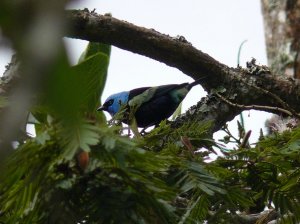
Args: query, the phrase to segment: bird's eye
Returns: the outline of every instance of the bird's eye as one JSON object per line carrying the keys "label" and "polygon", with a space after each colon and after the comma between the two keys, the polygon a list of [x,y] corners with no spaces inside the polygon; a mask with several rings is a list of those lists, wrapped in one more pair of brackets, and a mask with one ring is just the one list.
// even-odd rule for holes
{"label": "bird's eye", "polygon": [[111,106],[114,102],[114,99],[110,99],[107,103],[107,106]]}

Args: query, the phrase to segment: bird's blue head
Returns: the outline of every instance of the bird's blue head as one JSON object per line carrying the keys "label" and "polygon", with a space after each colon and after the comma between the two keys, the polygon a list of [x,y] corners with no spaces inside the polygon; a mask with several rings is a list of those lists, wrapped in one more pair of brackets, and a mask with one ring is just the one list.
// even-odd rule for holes
{"label": "bird's blue head", "polygon": [[128,101],[129,91],[125,91],[123,92],[117,93],[110,96],[106,99],[104,104],[96,110],[99,111],[105,111],[109,112],[110,115],[113,116],[118,112],[123,104],[127,104]]}

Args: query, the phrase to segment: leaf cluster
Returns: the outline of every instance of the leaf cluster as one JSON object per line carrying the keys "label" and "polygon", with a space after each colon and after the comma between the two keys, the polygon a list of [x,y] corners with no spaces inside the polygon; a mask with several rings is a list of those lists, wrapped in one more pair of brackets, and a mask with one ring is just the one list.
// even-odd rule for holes
{"label": "leaf cluster", "polygon": [[[14,1],[0,1],[0,25],[5,35],[10,38],[23,63],[24,74],[34,73],[39,76],[29,76],[26,83],[42,84],[38,91],[34,91],[34,103],[29,107],[27,123],[34,125],[35,135],[28,134],[14,140],[15,149],[6,159],[0,158],[0,222],[7,223],[155,223],[249,223],[247,218],[264,210],[276,212],[278,221],[285,223],[299,223],[300,216],[299,199],[299,166],[300,128],[262,139],[253,147],[243,143],[247,134],[239,124],[239,138],[234,138],[229,132],[225,144],[233,139],[238,147],[226,151],[209,136],[211,122],[202,123],[191,120],[179,127],[174,128],[165,121],[141,138],[131,138],[125,135],[120,135],[123,131],[122,127],[113,125],[108,126],[104,113],[96,111],[106,80],[110,56],[110,46],[97,43],[90,43],[76,66],[70,66],[64,47],[60,44],[55,55],[50,48],[37,49],[28,44],[35,44],[35,33],[30,33],[32,24],[52,25],[43,15],[51,15],[56,18],[55,9],[43,3],[35,4],[31,1],[25,3]],[[0,96],[0,109],[6,108],[11,103],[9,98]],[[58,38],[47,33],[52,42],[45,45],[39,42],[41,47],[52,46]],[[264,223],[266,217],[260,217],[250,223]],[[46,78],[37,82],[36,77],[52,74]],[[147,99],[152,94],[148,92],[141,97]],[[51,10],[47,13],[39,13],[46,8]],[[136,99],[133,106],[140,104],[140,99]],[[222,149],[217,155],[217,149]],[[26,19],[25,14],[31,17]]]}
{"label": "leaf cluster", "polygon": [[[213,223],[244,222],[240,215],[258,213],[267,207],[278,212],[278,216],[282,222],[288,221],[295,222],[299,220],[298,190],[299,168],[298,158],[299,140],[299,129],[262,139],[255,147],[241,147],[241,139],[246,133],[240,130],[241,136],[235,141],[240,147],[225,151],[209,137],[210,122],[202,123],[190,121],[179,127],[175,128],[165,121],[141,138],[131,138],[122,134],[122,127],[112,124],[108,127],[103,113],[97,114],[96,109],[106,78],[110,52],[110,47],[102,44],[90,43],[77,66],[69,67],[66,60],[60,61],[48,88],[38,97],[38,101],[32,108],[28,122],[35,126],[36,136],[20,140],[16,149],[1,165],[0,202],[0,221],[7,223],[197,223],[202,222]],[[209,159],[215,154],[218,147],[225,153],[214,160]]]}
{"label": "leaf cluster", "polygon": [[[194,152],[183,152],[182,159],[178,159],[178,154],[184,147],[180,139],[192,124],[183,127],[175,132],[167,125],[162,124],[160,129],[156,130],[144,139],[131,139],[126,136],[120,136],[120,127],[106,125],[106,120],[102,113],[97,113],[96,108],[105,83],[109,61],[110,47],[102,44],[90,43],[80,60],[79,64],[73,67],[69,66],[65,56],[61,55],[56,65],[52,70],[53,74],[46,89],[38,96],[36,102],[31,109],[28,123],[34,124],[36,135],[19,140],[17,148],[1,165],[0,202],[0,220],[5,223],[149,223],[176,223],[190,206],[186,203],[182,209],[177,208],[177,198],[182,196],[188,199],[193,198],[194,191],[201,195],[212,195],[216,192],[222,192],[218,182],[202,165],[197,163],[196,157],[192,159]],[[198,125],[195,132],[185,135],[187,139],[195,144],[194,150],[203,142],[202,138],[208,125]],[[161,147],[158,153],[159,140],[155,142],[162,129],[168,137],[168,147]],[[189,155],[190,159],[185,159],[184,154]],[[85,161],[82,161],[82,155],[85,155]],[[174,140],[177,144],[169,144]],[[194,200],[200,201],[197,196]],[[190,215],[186,214],[185,219]]]}
{"label": "leaf cluster", "polygon": [[266,209],[276,210],[280,221],[284,223],[299,223],[299,186],[299,145],[300,129],[298,128],[291,131],[287,131],[281,134],[277,133],[271,136],[266,137],[262,139],[252,148],[241,148],[232,150],[224,157],[219,157],[214,163],[227,169],[230,171],[230,178],[225,180],[228,185],[238,186],[239,190],[248,198],[253,202],[247,207],[242,206],[242,204],[237,204],[240,211],[244,211],[251,214],[260,212]]}

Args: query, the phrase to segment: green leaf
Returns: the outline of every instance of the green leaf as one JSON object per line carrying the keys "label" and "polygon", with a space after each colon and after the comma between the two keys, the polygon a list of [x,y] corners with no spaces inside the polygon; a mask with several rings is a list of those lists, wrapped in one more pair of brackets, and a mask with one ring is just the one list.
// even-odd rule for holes
{"label": "green leaf", "polygon": [[62,143],[63,147],[65,144],[65,147],[63,155],[63,159],[65,160],[69,160],[73,159],[75,155],[79,150],[83,150],[87,152],[90,152],[90,146],[96,145],[99,141],[99,128],[93,125],[86,123],[82,123],[75,126],[70,126],[70,129],[66,129],[60,134],[63,138]]}
{"label": "green leaf", "polygon": [[72,94],[70,97],[72,98],[76,97],[74,102],[79,104],[81,109],[91,113],[95,112],[98,106],[100,98],[100,94],[102,94],[106,79],[107,71],[109,61],[108,56],[102,53],[98,53],[88,58],[79,64],[73,67],[71,71],[74,72],[74,77],[76,83],[74,83]]}
{"label": "green leaf", "polygon": [[101,95],[105,84],[109,61],[109,52],[104,53],[100,52],[91,55],[95,50],[93,46],[99,44],[89,44],[88,50],[85,58],[78,65],[71,67],[61,62],[62,65],[57,68],[58,70],[52,76],[48,86],[47,94],[45,98],[52,111],[55,113],[55,117],[58,117],[70,123],[76,123],[79,117],[87,118],[97,117],[100,123],[106,123],[103,113],[96,112],[96,109],[99,105],[100,95]]}
{"label": "green leaf", "polygon": [[108,57],[110,57],[111,51],[111,47],[110,45],[94,42],[89,42],[85,50],[81,55],[79,59],[78,64],[79,64],[91,56],[92,56],[98,53],[102,53]]}
{"label": "green leaf", "polygon": [[[188,207],[186,212],[182,217],[179,223],[181,224],[186,223],[197,223],[197,221],[202,223],[205,219],[208,213],[209,207],[209,202],[208,197],[204,194],[200,194],[196,193],[194,197],[191,201],[190,204],[192,204]],[[193,199],[196,198],[196,200]]]}
{"label": "green leaf", "polygon": [[0,99],[0,108],[3,108],[7,106],[8,104],[8,99],[5,97],[1,96]]}
{"label": "green leaf", "polygon": [[181,102],[175,111],[172,116],[172,120],[175,120],[175,118],[181,115],[182,109],[182,102]]}
{"label": "green leaf", "polygon": [[[109,62],[111,51],[111,46],[106,44],[99,43],[93,42],[89,42],[89,43],[86,49],[82,54],[79,60],[78,64],[79,64],[86,60],[90,57],[95,55],[99,53],[101,53],[106,56],[108,60],[106,65],[103,66],[106,67],[106,72],[103,74],[98,74],[102,76],[101,83],[99,90],[99,95],[98,99],[99,101],[101,96],[105,85],[107,74]],[[98,102],[101,104],[101,101]]]}
{"label": "green leaf", "polygon": [[193,189],[200,189],[207,194],[213,196],[215,193],[226,194],[226,190],[224,190],[224,189],[217,179],[208,173],[200,164],[193,162],[187,162],[187,169],[182,172],[186,174],[178,181],[178,183],[181,187],[182,192],[187,192]]}

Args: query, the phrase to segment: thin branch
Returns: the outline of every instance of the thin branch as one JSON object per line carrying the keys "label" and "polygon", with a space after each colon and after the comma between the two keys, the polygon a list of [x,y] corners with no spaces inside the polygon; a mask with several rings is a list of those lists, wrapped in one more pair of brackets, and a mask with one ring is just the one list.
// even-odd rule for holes
{"label": "thin branch", "polygon": [[219,97],[222,100],[232,106],[235,107],[245,110],[250,110],[252,109],[256,110],[273,111],[275,113],[283,113],[288,115],[290,116],[294,115],[291,112],[282,108],[276,107],[267,106],[255,105],[248,105],[248,106],[235,103],[232,102],[227,99],[218,93],[215,93],[215,95]]}
{"label": "thin branch", "polygon": [[[242,78],[241,81],[250,87],[262,92],[271,97],[275,100],[286,109],[292,113],[294,117],[300,118],[300,115],[292,108],[278,96],[276,94],[269,91],[263,88],[251,83],[245,82]],[[253,58],[250,62],[247,62],[247,69],[256,71],[255,70],[259,71],[260,69],[260,67],[262,67],[264,70],[265,71],[270,73],[270,69],[269,71],[267,67],[261,66],[256,65],[256,59]]]}
{"label": "thin branch", "polygon": [[279,97],[275,94],[269,91],[257,86],[253,85],[248,85],[250,86],[260,91],[261,91],[267,95],[268,95],[273,98],[286,109],[292,113],[292,115],[293,115],[298,118],[300,117],[298,113],[294,110],[285,102]]}
{"label": "thin branch", "polygon": [[[252,214],[232,214],[232,217],[238,222],[236,223],[247,224],[253,224],[258,223],[259,220],[263,220],[265,221],[261,223],[266,223],[279,218],[279,213],[273,209],[269,209],[271,210],[267,210],[260,213]],[[208,214],[211,216],[213,216],[217,213],[213,211],[209,211]]]}
{"label": "thin branch", "polygon": [[241,223],[246,224],[251,224],[258,223],[259,219],[261,222],[262,223],[266,223],[275,220],[279,218],[279,216],[278,212],[273,209],[265,211],[264,211],[260,213],[256,214],[242,215],[243,214],[236,215],[237,218]]}

